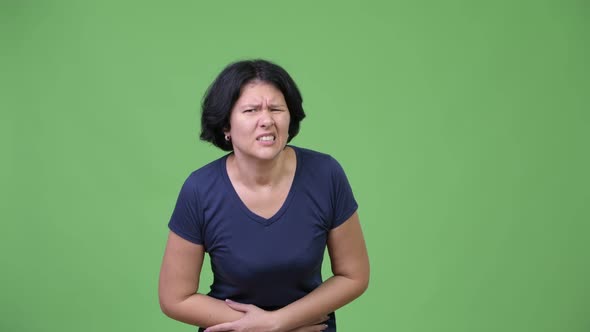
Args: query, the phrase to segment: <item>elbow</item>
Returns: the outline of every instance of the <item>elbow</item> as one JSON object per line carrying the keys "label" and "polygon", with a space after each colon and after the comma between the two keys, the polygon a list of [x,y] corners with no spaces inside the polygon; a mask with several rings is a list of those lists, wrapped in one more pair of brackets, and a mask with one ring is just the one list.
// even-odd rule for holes
{"label": "elbow", "polygon": [[171,318],[175,319],[176,315],[177,302],[165,297],[160,294],[159,299],[159,303],[161,311],[167,316]]}
{"label": "elbow", "polygon": [[358,296],[362,295],[368,288],[369,286],[369,275],[368,275],[365,277],[359,278],[357,281],[357,286]]}
{"label": "elbow", "polygon": [[347,278],[349,283],[348,286],[349,301],[353,301],[355,299],[359,298],[368,288],[369,282],[368,278]]}
{"label": "elbow", "polygon": [[368,289],[370,280],[370,274],[371,269],[368,260],[367,261],[366,265],[363,269],[364,272],[361,279],[362,290],[361,294],[365,292]]}
{"label": "elbow", "polygon": [[350,293],[353,298],[356,298],[360,296],[367,290],[369,286],[370,274],[370,269],[368,267],[357,269],[348,273],[337,273],[333,274],[342,278],[348,282]]}
{"label": "elbow", "polygon": [[173,314],[173,305],[172,305],[169,303],[160,298],[159,303],[161,311],[167,316],[172,318]]}
{"label": "elbow", "polygon": [[367,265],[367,267],[365,270],[362,274],[358,275],[356,279],[357,283],[358,296],[362,295],[368,288],[369,287],[370,275],[370,270]]}
{"label": "elbow", "polygon": [[369,278],[367,277],[363,284],[362,290],[361,294],[365,292],[368,289],[369,285]]}
{"label": "elbow", "polygon": [[340,275],[344,278],[349,281],[348,282],[350,294],[353,299],[360,297],[368,288],[369,284],[369,275],[368,275],[346,276]]}

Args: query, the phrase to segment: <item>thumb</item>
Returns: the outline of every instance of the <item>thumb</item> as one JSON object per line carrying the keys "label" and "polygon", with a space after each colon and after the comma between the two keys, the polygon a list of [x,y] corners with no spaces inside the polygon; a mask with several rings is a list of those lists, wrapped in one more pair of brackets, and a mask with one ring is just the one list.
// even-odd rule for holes
{"label": "thumb", "polygon": [[245,304],[236,302],[229,299],[226,299],[225,302],[229,307],[237,311],[243,312],[245,313],[249,311],[251,307],[249,304]]}

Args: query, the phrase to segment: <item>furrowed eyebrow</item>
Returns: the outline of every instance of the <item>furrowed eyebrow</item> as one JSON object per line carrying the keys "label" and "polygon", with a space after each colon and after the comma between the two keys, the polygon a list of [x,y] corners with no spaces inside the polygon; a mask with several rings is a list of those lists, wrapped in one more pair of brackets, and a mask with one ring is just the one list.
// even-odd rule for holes
{"label": "furrowed eyebrow", "polygon": [[244,104],[246,105],[242,105],[239,107],[246,108],[258,108],[262,105],[258,104]]}
{"label": "furrowed eyebrow", "polygon": [[[261,104],[247,104],[239,106],[242,108],[252,108],[257,109],[261,107]],[[286,105],[282,104],[269,104],[271,105],[267,105],[271,108],[283,108],[287,107]]]}

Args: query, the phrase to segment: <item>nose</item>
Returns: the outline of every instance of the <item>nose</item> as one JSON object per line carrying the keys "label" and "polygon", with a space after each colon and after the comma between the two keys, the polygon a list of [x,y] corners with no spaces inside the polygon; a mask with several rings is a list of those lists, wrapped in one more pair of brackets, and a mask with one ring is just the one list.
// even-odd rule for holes
{"label": "nose", "polygon": [[273,124],[274,126],[274,120],[272,116],[272,112],[268,108],[264,108],[261,113],[261,118],[259,119],[260,125],[261,127],[266,128],[271,127]]}

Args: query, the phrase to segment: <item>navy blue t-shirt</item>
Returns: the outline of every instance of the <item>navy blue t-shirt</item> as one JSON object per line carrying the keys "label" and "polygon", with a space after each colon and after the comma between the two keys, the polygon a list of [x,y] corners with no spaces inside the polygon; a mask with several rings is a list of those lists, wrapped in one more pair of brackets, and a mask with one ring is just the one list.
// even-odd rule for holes
{"label": "navy blue t-shirt", "polygon": [[[328,155],[306,149],[290,146],[296,153],[296,171],[288,196],[276,214],[268,219],[255,214],[240,199],[228,176],[226,166],[227,155],[193,172],[187,179],[182,187],[175,208],[168,226],[174,233],[191,242],[204,246],[205,251],[209,254],[214,280],[208,295],[221,300],[230,299],[238,302],[252,304],[266,310],[276,310],[303,297],[322,283],[321,267],[329,231],[349,219],[358,207],[343,169],[335,159]],[[335,331],[335,317],[331,313],[327,331]]]}

